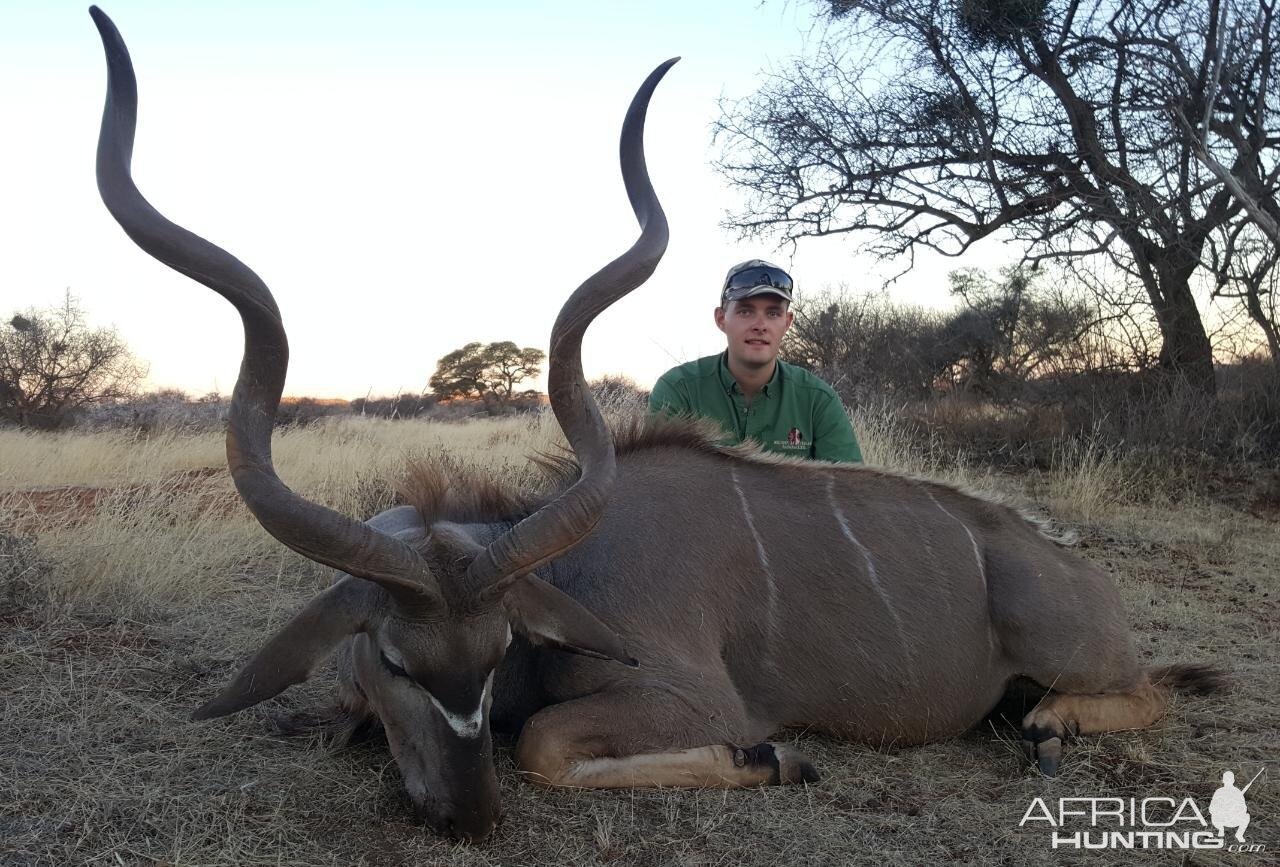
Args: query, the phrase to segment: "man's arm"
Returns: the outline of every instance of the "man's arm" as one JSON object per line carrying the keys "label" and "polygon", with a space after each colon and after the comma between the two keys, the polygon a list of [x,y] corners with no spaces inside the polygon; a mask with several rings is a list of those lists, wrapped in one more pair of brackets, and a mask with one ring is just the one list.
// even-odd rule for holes
{"label": "man's arm", "polygon": [[821,460],[850,463],[863,463],[862,455],[848,415],[840,399],[832,392],[821,401],[816,409],[815,418],[815,429],[813,437],[813,458]]}
{"label": "man's arm", "polygon": [[649,409],[651,413],[665,412],[672,415],[690,413],[692,409],[687,398],[682,389],[675,387],[664,374],[655,384],[649,396]]}

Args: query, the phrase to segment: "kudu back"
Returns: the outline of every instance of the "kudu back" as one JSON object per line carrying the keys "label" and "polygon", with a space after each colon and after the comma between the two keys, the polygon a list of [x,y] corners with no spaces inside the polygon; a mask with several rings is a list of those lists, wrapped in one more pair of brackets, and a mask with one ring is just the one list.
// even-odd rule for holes
{"label": "kudu back", "polygon": [[113,23],[94,7],[108,62],[108,91],[97,155],[98,188],[111,213],[142,250],[225,297],[242,316],[246,347],[228,418],[227,461],[238,491],[264,528],[287,547],[339,571],[336,580],[265,644],[226,688],[194,713],[196,720],[222,716],[252,706],[309,677],[340,647],[339,697],[354,727],[378,719],[419,814],[436,830],[472,840],[488,835],[500,816],[490,726],[518,731],[517,764],[532,782],[579,786],[739,786],[816,781],[816,771],[796,749],[764,740],[786,726],[800,726],[875,744],[914,744],[958,734],[985,716],[1015,677],[1033,680],[1049,692],[1022,722],[1024,748],[1046,774],[1055,772],[1066,735],[1147,726],[1163,712],[1169,687],[1217,687],[1218,673],[1200,666],[1171,666],[1151,672],[1139,666],[1114,584],[1097,569],[1064,551],[1015,511],[948,487],[878,471],[767,456],[749,447],[717,447],[705,424],[683,419],[644,419],[612,438],[582,377],[581,338],[596,315],[649,278],[666,248],[668,226],[644,165],[643,127],[650,96],[674,60],[661,64],[642,84],[626,114],[619,147],[624,184],[642,233],[632,247],[582,284],[566,301],[550,335],[548,392],[574,459],[543,458],[556,477],[544,496],[522,498],[470,472],[420,466],[407,489],[409,503],[362,523],[300,497],[278,478],[271,462],[271,434],[287,368],[287,342],[279,310],[263,281],[230,254],[162,217],[139,193],[130,174],[138,95],[131,60]]}

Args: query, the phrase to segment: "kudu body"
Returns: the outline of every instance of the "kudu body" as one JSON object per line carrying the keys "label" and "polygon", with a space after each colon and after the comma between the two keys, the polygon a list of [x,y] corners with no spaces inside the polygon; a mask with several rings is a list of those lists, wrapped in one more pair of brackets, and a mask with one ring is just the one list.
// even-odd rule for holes
{"label": "kudu body", "polygon": [[245,328],[245,354],[228,421],[227,458],[238,491],[264,528],[290,548],[339,570],[339,579],[267,642],[226,689],[194,714],[199,720],[245,709],[308,677],[340,646],[340,698],[356,719],[376,713],[417,808],[436,829],[475,840],[491,831],[499,814],[489,724],[520,730],[517,763],[533,781],[573,786],[735,786],[812,781],[817,775],[798,751],[763,739],[792,725],[876,744],[914,744],[958,734],[985,716],[1014,678],[1029,678],[1050,692],[1023,721],[1024,746],[1047,774],[1055,771],[1066,735],[1147,726],[1162,713],[1169,686],[1214,686],[1216,673],[1189,665],[1146,672],[1136,658],[1116,590],[1102,572],[1057,547],[1018,513],[948,487],[877,471],[764,456],[746,448],[719,448],[692,423],[655,421],[613,443],[581,374],[580,339],[596,315],[649,277],[665,249],[668,228],[644,167],[642,136],[647,101],[672,60],[651,73],[628,110],[620,143],[624,181],[642,232],[634,246],[583,284],[565,303],[551,335],[548,394],[577,462],[542,501],[478,507],[501,498],[467,491],[468,479],[422,470],[410,504],[360,523],[299,497],[278,479],[271,463],[270,437],[287,367],[287,343],[275,301],[255,274],[229,254],[162,217],[139,194],[129,175],[137,98],[131,62],[114,24],[94,8],[108,58],[109,86],[98,153],[99,188],[110,211],[143,250],[223,295],[239,310]]}

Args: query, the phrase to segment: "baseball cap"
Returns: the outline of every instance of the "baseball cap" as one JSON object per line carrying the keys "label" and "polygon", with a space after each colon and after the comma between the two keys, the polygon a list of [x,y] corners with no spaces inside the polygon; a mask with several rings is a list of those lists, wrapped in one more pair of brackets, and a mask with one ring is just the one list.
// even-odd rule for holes
{"label": "baseball cap", "polygon": [[764,260],[752,259],[737,264],[729,269],[722,289],[721,300],[722,307],[729,302],[762,294],[774,294],[792,302],[793,280],[786,271]]}

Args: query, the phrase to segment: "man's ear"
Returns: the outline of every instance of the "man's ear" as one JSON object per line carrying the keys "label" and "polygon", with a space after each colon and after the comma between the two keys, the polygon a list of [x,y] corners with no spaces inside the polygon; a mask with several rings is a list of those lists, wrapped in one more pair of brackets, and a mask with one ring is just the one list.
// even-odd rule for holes
{"label": "man's ear", "polygon": [[502,599],[514,629],[536,645],[548,646],[597,658],[614,660],[636,668],[640,663],[628,654],[620,637],[578,602],[553,586],[531,574],[514,582]]}
{"label": "man's ear", "polygon": [[267,642],[228,686],[192,714],[192,720],[203,720],[227,715],[245,709],[280,693],[289,686],[308,679],[344,638],[362,631],[375,602],[374,587],[364,580],[348,577],[333,585],[314,599]]}
{"label": "man's ear", "polygon": [[725,306],[715,308],[714,319],[717,328],[723,332],[726,329],[724,323],[727,312]]}

